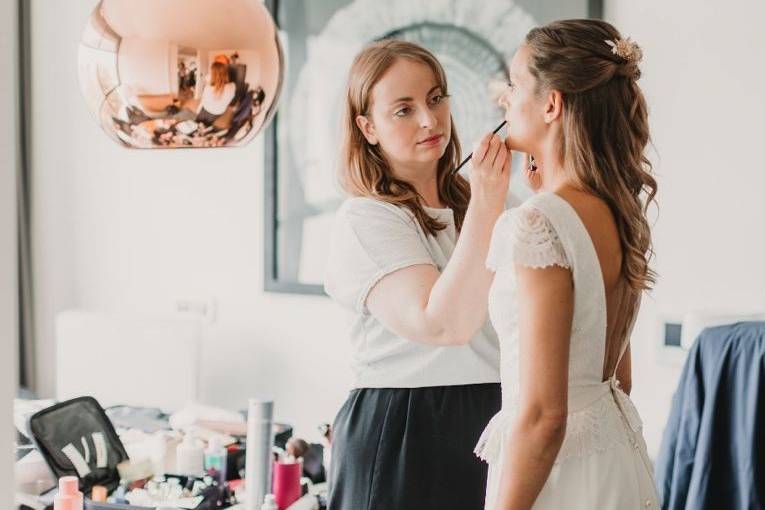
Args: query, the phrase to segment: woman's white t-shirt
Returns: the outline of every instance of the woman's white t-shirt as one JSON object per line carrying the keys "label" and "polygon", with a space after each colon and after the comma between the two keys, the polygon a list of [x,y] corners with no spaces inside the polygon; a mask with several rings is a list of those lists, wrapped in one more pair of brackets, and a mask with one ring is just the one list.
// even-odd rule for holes
{"label": "woman's white t-shirt", "polygon": [[201,111],[202,108],[211,114],[220,115],[224,113],[236,94],[236,84],[233,82],[227,82],[224,86],[220,93],[216,93],[215,88],[208,83],[204,88],[201,101],[197,111]]}
{"label": "woman's white t-shirt", "polygon": [[387,329],[371,315],[366,306],[367,296],[376,283],[385,276],[399,269],[420,264],[434,265],[440,272],[444,269],[454,249],[457,238],[452,209],[425,208],[426,212],[448,226],[434,237],[425,234],[414,217],[407,209],[369,198],[355,197],[345,201],[336,214],[325,279],[325,291],[336,301],[352,313],[351,344],[355,388],[405,388],[443,386],[499,382],[499,349],[497,336],[488,320],[467,345],[442,347],[434,346],[400,337]]}

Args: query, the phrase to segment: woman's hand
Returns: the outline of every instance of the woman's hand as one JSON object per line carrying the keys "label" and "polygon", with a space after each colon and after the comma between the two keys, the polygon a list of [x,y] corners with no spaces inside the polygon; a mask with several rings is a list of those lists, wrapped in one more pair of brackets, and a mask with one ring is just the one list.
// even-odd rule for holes
{"label": "woman's hand", "polygon": [[470,176],[471,194],[471,207],[484,207],[490,210],[503,210],[509,184],[511,161],[511,153],[498,135],[488,134],[475,147],[471,161],[472,171]]}

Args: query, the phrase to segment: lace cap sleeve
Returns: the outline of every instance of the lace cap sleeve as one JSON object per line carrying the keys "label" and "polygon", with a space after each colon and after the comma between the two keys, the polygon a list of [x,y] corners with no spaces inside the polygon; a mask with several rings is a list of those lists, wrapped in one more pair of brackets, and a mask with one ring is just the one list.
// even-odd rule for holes
{"label": "lace cap sleeve", "polygon": [[555,265],[570,269],[570,264],[560,239],[549,219],[536,209],[528,207],[521,207],[506,212],[500,217],[495,226],[486,263],[487,268],[494,271],[506,264],[515,263],[532,268],[543,268]]}

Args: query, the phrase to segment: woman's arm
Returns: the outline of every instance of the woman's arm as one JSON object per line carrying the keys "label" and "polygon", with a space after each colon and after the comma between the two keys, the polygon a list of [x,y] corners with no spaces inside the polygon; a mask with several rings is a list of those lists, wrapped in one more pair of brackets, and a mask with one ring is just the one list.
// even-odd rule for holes
{"label": "woman's arm", "polygon": [[370,292],[367,301],[367,308],[385,327],[400,336],[412,340],[434,345],[456,345],[468,343],[485,321],[488,299],[488,291],[494,275],[484,266],[494,224],[503,211],[508,187],[511,156],[497,135],[486,137],[474,152],[471,179],[471,199],[454,252],[442,273],[431,265],[416,265],[396,271],[382,278]]}
{"label": "woman's arm", "polygon": [[566,429],[569,349],[573,312],[573,285],[571,271],[559,266],[550,266],[540,270],[517,265],[520,341],[520,408],[518,417],[507,443],[507,452],[501,476],[500,493],[496,510],[513,510],[530,509],[547,480],[564,438]]}

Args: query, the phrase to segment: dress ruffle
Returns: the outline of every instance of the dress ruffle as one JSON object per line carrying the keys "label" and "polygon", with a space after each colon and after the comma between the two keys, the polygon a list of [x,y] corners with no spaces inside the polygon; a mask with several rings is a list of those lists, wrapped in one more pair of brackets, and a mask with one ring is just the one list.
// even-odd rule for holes
{"label": "dress ruffle", "polygon": [[[642,423],[631,399],[620,389],[616,380],[613,379],[603,384],[610,386],[610,391],[605,391],[603,395],[584,409],[569,413],[567,418],[565,438],[556,458],[556,464],[571,458],[579,458],[610,449],[619,444],[637,449],[642,447]],[[513,409],[503,409],[492,418],[480,437],[474,451],[477,456],[489,464],[498,463],[513,425],[516,414]]]}

